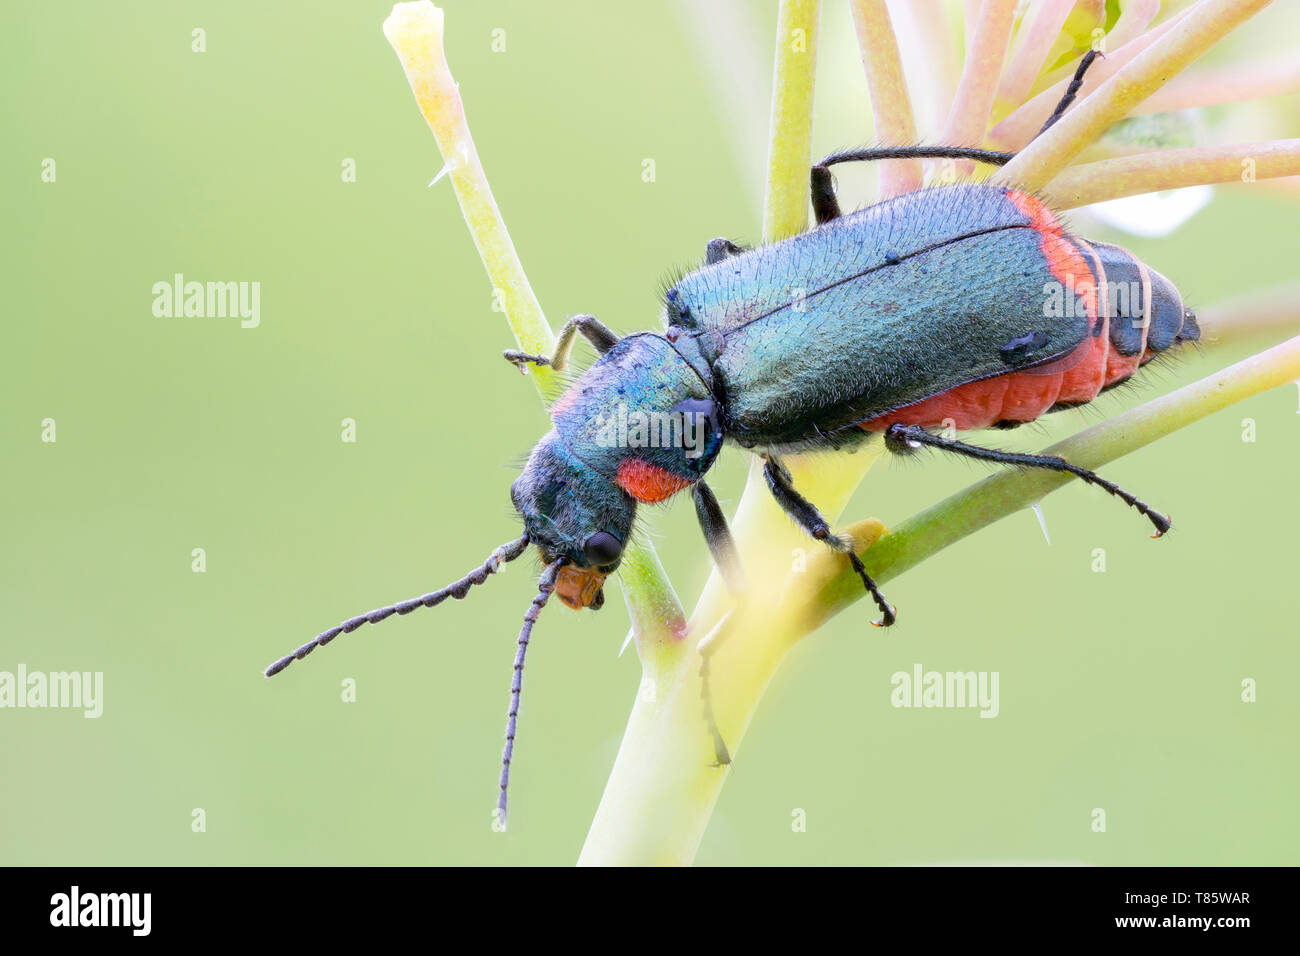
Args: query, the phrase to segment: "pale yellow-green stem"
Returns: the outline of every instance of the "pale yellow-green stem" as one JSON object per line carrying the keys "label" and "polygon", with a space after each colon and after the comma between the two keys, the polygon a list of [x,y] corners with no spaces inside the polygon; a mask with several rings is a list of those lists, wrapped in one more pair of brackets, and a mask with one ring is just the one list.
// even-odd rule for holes
{"label": "pale yellow-green stem", "polygon": [[[399,58],[420,109],[436,140],[449,178],[482,262],[521,350],[533,354],[550,354],[556,340],[524,271],[483,170],[468,124],[458,88],[447,63],[443,43],[443,11],[427,0],[397,3],[383,25],[384,33]],[[556,384],[555,373],[544,366],[534,371],[543,394],[551,392]]]}
{"label": "pale yellow-green stem", "polygon": [[1048,183],[1041,193],[1054,208],[1065,209],[1088,205],[1096,202],[1162,190],[1196,185],[1229,182],[1248,182],[1300,174],[1300,139],[1219,146],[1161,150],[1068,167]]}
{"label": "pale yellow-green stem", "polygon": [[1287,95],[1300,91],[1300,58],[1292,53],[1261,63],[1236,64],[1232,66],[1186,73],[1175,78],[1134,109],[1132,115],[1181,110],[1195,107],[1231,103],[1260,98]]}
{"label": "pale yellow-green stem", "polygon": [[962,73],[941,141],[944,145],[977,147],[982,144],[993,105],[1014,20],[1016,0],[984,0],[969,43]]}
{"label": "pale yellow-green stem", "polygon": [[[1045,449],[1044,454],[1058,455],[1081,467],[1095,469],[1209,415],[1259,393],[1300,380],[1300,336],[1108,420]],[[939,550],[1031,504],[1074,479],[1068,475],[1038,470],[1008,470],[981,481],[900,524],[863,557],[865,566],[878,582],[890,580]],[[800,624],[805,634],[864,596],[856,575],[829,556],[819,555],[810,570],[824,582],[819,593],[803,603],[810,615]],[[1293,307],[1292,322],[1298,317]]]}
{"label": "pale yellow-green stem", "polygon": [[1197,310],[1197,319],[1202,331],[1202,342],[1214,345],[1246,339],[1252,340],[1264,336],[1273,337],[1280,333],[1295,334],[1300,328],[1300,280],[1282,285],[1250,293]]}
{"label": "pale yellow-green stem", "polygon": [[1181,21],[1104,83],[1092,94],[1069,110],[1051,129],[1031,142],[991,177],[993,182],[1027,190],[1039,190],[1056,176],[1085,146],[1099,138],[1111,125],[1123,118],[1164,83],[1215,44],[1234,28],[1266,6],[1272,0],[1202,0]]}
{"label": "pale yellow-green stem", "polygon": [[[988,137],[990,143],[1000,149],[1015,151],[1021,148],[1033,138],[1058,104],[1072,80],[1078,63],[1071,63],[1063,72],[1069,74],[1036,94],[1025,103],[1017,107],[991,130]],[[1086,75],[1078,95],[1080,99],[1088,96],[1107,80],[1171,30],[1190,13],[1192,8],[1187,8],[1151,30],[1134,37],[1121,45],[1107,34],[1103,43],[1105,58],[1093,63]]]}
{"label": "pale yellow-green stem", "polygon": [[1160,11],[1161,0],[1124,0],[1121,4],[1121,15],[1105,38],[1111,49],[1117,49],[1142,34]]}
{"label": "pale yellow-green stem", "polygon": [[909,87],[916,110],[918,133],[924,142],[937,142],[957,88],[961,63],[957,51],[957,38],[947,22],[944,0],[909,0],[909,2],[894,5],[890,12],[896,28],[902,61],[908,66],[921,65],[912,73]]}
{"label": "pale yellow-green stem", "polygon": [[[1094,36],[1083,41],[1082,46],[1095,46],[1108,57],[1133,40],[1149,41],[1185,13],[1186,9],[1180,10],[1158,27],[1147,32],[1146,27],[1161,11],[1161,0],[1128,0],[1122,4],[1123,12],[1113,28],[1099,38]],[[1034,90],[1040,92],[1044,87],[1060,83],[1062,90],[1077,68],[1077,57],[1072,57],[1053,68],[1045,71],[1036,78]],[[1047,117],[1045,112],[1039,123]],[[1138,52],[1134,48],[1131,53]]]}
{"label": "pale yellow-green stem", "polygon": [[[446,60],[443,42],[444,12],[427,0],[397,3],[384,24],[384,34],[397,53],[424,118],[434,134],[470,233],[520,348],[531,354],[551,354],[556,339],[534,294],[495,201],[472,138],[458,88]],[[684,613],[651,543],[634,541],[625,552],[620,575],[621,589],[630,608],[640,653],[655,662],[681,656]],[[544,400],[554,397],[559,381],[554,371],[546,366],[533,368],[534,382]]]}
{"label": "pale yellow-green stem", "polygon": [[765,192],[763,235],[768,242],[801,232],[807,222],[809,153],[807,144],[811,142],[817,37],[820,15],[820,0],[782,0],[779,8],[771,115],[772,147],[769,151]]}
{"label": "pale yellow-green stem", "polygon": [[[867,79],[877,145],[911,145],[917,141],[917,131],[898,46],[885,0],[852,0],[851,10]],[[896,160],[880,164],[878,198],[883,200],[919,189],[922,184],[922,170],[919,160]]]}
{"label": "pale yellow-green stem", "polygon": [[1075,0],[1044,0],[1025,13],[1027,22],[1020,27],[1016,48],[1009,58],[997,91],[997,102],[1012,107],[1024,101],[1040,72],[1074,5]]}
{"label": "pale yellow-green stem", "polygon": [[[697,647],[736,603],[714,572],[691,618],[686,643],[688,648],[665,692],[661,674],[644,679],[613,769],[579,861],[580,865],[690,864],[729,770],[713,766],[712,742],[703,729]],[[731,527],[751,586],[714,664],[715,717],[733,756],[774,669],[789,646],[779,589],[793,559],[817,547],[776,505],[761,474],[761,464],[756,458]],[[815,37],[815,4],[785,0],[778,16],[777,55],[764,238],[770,240],[798,233],[806,227],[815,47],[810,43],[801,50],[790,42]],[[852,456],[786,459],[796,485],[831,518],[837,517],[880,450],[871,449]],[[785,117],[793,99],[805,101],[807,113],[792,124]],[[872,522],[859,531],[864,535],[879,527]],[[752,620],[762,621],[762,627],[747,627]]]}

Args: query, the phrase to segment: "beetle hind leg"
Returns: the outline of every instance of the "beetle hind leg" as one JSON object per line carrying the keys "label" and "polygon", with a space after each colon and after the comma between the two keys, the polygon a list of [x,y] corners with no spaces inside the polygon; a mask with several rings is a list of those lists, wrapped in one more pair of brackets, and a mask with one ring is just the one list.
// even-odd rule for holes
{"label": "beetle hind leg", "polygon": [[896,609],[889,604],[859,558],[850,539],[832,532],[828,523],[816,508],[794,489],[791,475],[779,461],[770,455],[764,455],[764,476],[773,495],[782,508],[811,537],[844,554],[881,612],[881,620],[872,622],[875,626],[888,627],[896,621]]}
{"label": "beetle hind leg", "polygon": [[1154,538],[1160,537],[1171,528],[1171,520],[1116,484],[1087,469],[1072,464],[1057,456],[1014,453],[972,445],[934,435],[919,426],[895,424],[886,429],[885,438],[892,448],[898,443],[908,446],[926,445],[974,459],[1023,467],[1038,468],[1071,474],[1087,483],[1101,488],[1133,508],[1149,520],[1155,528]]}

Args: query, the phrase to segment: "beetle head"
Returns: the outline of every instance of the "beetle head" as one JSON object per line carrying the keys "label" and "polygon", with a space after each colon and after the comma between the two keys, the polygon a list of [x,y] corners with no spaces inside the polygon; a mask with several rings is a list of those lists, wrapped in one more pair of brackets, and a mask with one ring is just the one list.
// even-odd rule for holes
{"label": "beetle head", "polygon": [[616,484],[573,455],[558,434],[552,431],[536,445],[523,471],[511,488],[512,501],[523,519],[528,540],[540,549],[542,561],[548,565],[560,558],[566,559],[558,574],[555,593],[570,608],[600,607],[603,602],[602,582],[619,566],[635,520],[636,502]]}

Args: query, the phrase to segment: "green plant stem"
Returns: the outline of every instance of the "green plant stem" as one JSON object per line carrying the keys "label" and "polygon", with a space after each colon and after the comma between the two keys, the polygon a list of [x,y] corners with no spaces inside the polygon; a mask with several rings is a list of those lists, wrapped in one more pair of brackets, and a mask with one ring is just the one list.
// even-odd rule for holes
{"label": "green plant stem", "polygon": [[[692,860],[728,769],[710,767],[713,755],[701,713],[698,680],[687,680],[662,697],[637,706],[646,718],[629,726],[629,743],[640,758],[620,782],[629,789],[622,795],[635,806],[645,803],[654,810],[634,817],[614,815],[592,829],[583,863],[670,864]],[[789,575],[775,603],[748,603],[724,623],[730,635],[717,656],[713,690],[723,734],[729,743],[739,740],[775,670],[792,644],[865,596],[860,582],[841,557],[827,551],[815,554],[801,573]],[[1254,394],[1300,379],[1300,341],[1298,337],[1076,435],[1046,450],[1086,467],[1096,468]],[[889,581],[952,543],[1030,505],[1073,479],[1053,473],[1006,471],[978,483],[909,519],[888,535],[874,519],[850,526],[865,562],[876,581]],[[634,827],[621,833],[617,825]]]}
{"label": "green plant stem", "polygon": [[[885,0],[852,0],[851,10],[867,79],[873,116],[876,142],[880,144],[911,144],[917,141],[917,131],[897,42]],[[882,200],[919,189],[923,183],[920,161],[909,160],[880,163],[878,198]]]}
{"label": "green plant stem", "polygon": [[[467,226],[521,350],[533,354],[551,354],[556,339],[529,282],[496,203],[473,141],[460,94],[444,55],[444,12],[427,0],[397,3],[384,24],[384,33],[398,55],[418,105],[436,139]],[[673,647],[682,643],[684,611],[650,542],[634,542],[625,553],[620,582],[632,619],[639,655],[657,665],[685,651]],[[533,367],[533,380],[544,402],[558,391],[560,380],[550,367]],[[508,371],[504,361],[499,363],[503,375]]]}
{"label": "green plant stem", "polygon": [[941,142],[950,145],[978,147],[982,144],[995,98],[1014,21],[1016,0],[984,0],[967,52],[963,70]]}
{"label": "green plant stem", "polygon": [[779,7],[771,116],[771,147],[769,151],[765,192],[763,235],[768,242],[802,232],[807,222],[809,157],[813,117],[816,54],[821,0],[782,0]]}
{"label": "green plant stem", "polygon": [[1166,149],[1067,167],[1042,189],[1043,197],[1056,209],[1068,209],[1108,200],[1162,190],[1204,184],[1263,180],[1300,174],[1300,138],[1224,146]]}
{"label": "green plant stem", "polygon": [[[579,860],[579,865],[690,864],[729,771],[712,767],[712,746],[703,726],[697,668],[699,643],[736,604],[714,573],[690,619],[682,651],[655,672],[645,672],[620,749]],[[808,0],[782,0],[778,14],[771,136],[764,215],[764,238],[769,241],[796,234],[806,228],[819,3]],[[806,544],[772,500],[758,471],[754,467],[731,527],[740,552],[744,556],[752,594],[761,593],[764,581],[782,579],[791,548]],[[727,698],[729,705],[717,715],[734,749],[780,654],[770,632],[762,629],[735,642],[749,653],[746,688],[752,693]],[[870,462],[868,455],[823,469],[797,458],[787,462],[798,480],[832,516],[839,513]],[[720,684],[729,686],[738,676],[719,667]]]}
{"label": "green plant stem", "polygon": [[[1281,344],[1077,434],[1046,449],[1044,453],[1062,456],[1072,463],[1092,470],[1253,395],[1300,379],[1300,335]],[[864,563],[877,582],[890,580],[940,550],[1002,518],[1023,509],[1074,479],[1068,475],[1039,471],[1004,471],[965,489],[902,523],[864,556]],[[801,632],[810,633],[829,618],[862,598],[862,588],[854,573],[841,567],[809,601]],[[834,568],[834,559],[820,555],[818,562]]]}
{"label": "green plant stem", "polygon": [[1128,115],[1136,106],[1240,24],[1269,4],[1270,0],[1202,0],[1158,40],[1140,53],[1085,99],[1075,105],[1048,131],[1034,140],[991,177],[991,181],[1025,190],[1042,189],[1084,148],[1099,138],[1111,125]]}
{"label": "green plant stem", "polygon": [[[398,56],[421,111],[437,141],[451,184],[494,291],[502,292],[502,306],[520,349],[531,354],[550,354],[556,340],[526,276],[487,179],[470,132],[458,86],[452,75],[444,53],[444,11],[425,0],[395,4],[382,29]],[[534,369],[539,388],[545,396],[559,385],[552,368]]]}

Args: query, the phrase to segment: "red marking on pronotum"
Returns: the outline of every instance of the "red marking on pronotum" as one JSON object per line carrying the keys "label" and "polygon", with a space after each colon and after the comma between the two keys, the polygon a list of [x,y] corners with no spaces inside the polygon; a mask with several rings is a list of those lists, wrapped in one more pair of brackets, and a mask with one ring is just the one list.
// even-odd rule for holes
{"label": "red marking on pronotum", "polygon": [[620,463],[615,481],[624,490],[642,503],[656,503],[664,500],[691,484],[691,480],[672,473],[641,458],[631,457],[624,460]]}

